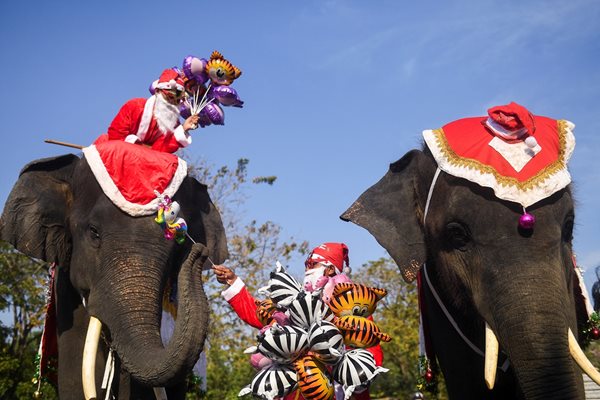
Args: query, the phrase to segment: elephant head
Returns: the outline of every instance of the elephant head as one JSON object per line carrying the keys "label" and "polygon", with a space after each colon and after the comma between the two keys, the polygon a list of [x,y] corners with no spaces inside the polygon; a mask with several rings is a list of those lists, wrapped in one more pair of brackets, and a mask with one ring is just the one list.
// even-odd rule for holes
{"label": "elephant head", "polygon": [[588,318],[579,300],[581,294],[573,258],[572,239],[575,211],[570,186],[566,186],[527,208],[537,219],[533,230],[524,229],[517,224],[524,209],[517,203],[499,199],[492,189],[443,171],[427,145],[422,150],[413,150],[391,165],[383,178],[363,193],[340,218],[367,229],[394,259],[406,280],[411,281],[419,275],[423,324],[427,328],[429,346],[438,361],[451,399],[583,399],[583,384],[578,362],[597,380],[599,375],[582,354],[575,337]]}
{"label": "elephant head", "polygon": [[[187,221],[189,235],[198,245],[187,240],[181,245],[165,239],[153,216],[133,217],[120,210],[106,196],[94,176],[86,159],[70,155],[34,161],[24,167],[7,200],[0,222],[0,238],[9,242],[24,254],[56,264],[55,288],[59,357],[58,361],[59,393],[61,399],[82,399],[82,359],[88,321],[101,321],[102,337],[97,354],[88,357],[92,365],[104,366],[109,346],[114,351],[122,376],[114,379],[113,393],[118,393],[120,398],[129,398],[138,390],[152,391],[152,387],[168,386],[182,381],[199,357],[207,333],[209,308],[202,286],[201,272],[203,263],[208,255],[217,264],[228,256],[224,229],[219,213],[211,201],[206,187],[191,177],[185,177],[173,197],[181,206],[180,216]],[[169,279],[176,283],[178,308],[174,334],[167,346],[162,345],[160,330],[163,293]],[[89,372],[94,382],[101,381],[103,368]]]}

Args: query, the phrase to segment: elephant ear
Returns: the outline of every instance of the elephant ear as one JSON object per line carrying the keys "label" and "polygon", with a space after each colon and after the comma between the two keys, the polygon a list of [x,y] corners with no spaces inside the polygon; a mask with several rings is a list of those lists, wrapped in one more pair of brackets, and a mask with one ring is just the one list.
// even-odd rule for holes
{"label": "elephant ear", "polygon": [[80,158],[72,154],[33,161],[24,167],[7,200],[0,221],[0,238],[12,244],[15,248],[28,256],[55,263],[62,266],[68,266],[71,248],[71,240],[67,225],[68,208],[72,202],[71,179],[75,167]]}
{"label": "elephant ear", "polygon": [[209,256],[214,264],[222,264],[229,256],[224,226],[219,211],[211,200],[207,190],[207,186],[202,184],[192,177],[186,177],[182,183],[177,193],[173,198],[179,202],[188,226],[188,232],[195,242],[205,243],[209,250]]}
{"label": "elephant ear", "polygon": [[387,251],[397,264],[405,281],[412,282],[416,277],[419,269],[425,261],[426,255],[426,249],[423,230],[419,217],[422,213],[418,207],[419,201],[419,165],[424,165],[426,156],[420,151],[412,150],[390,166],[389,170],[383,178],[367,190],[339,217],[343,220],[350,221],[368,230]]}

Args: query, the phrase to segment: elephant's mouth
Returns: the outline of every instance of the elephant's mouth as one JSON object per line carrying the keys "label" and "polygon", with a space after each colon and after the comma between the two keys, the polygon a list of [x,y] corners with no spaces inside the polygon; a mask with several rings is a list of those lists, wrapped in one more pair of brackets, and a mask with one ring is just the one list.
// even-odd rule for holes
{"label": "elephant's mouth", "polygon": [[[86,400],[96,400],[97,398],[95,376],[96,358],[102,327],[102,322],[95,317],[91,316],[87,331],[83,353],[82,372],[82,380],[84,396]],[[167,400],[165,389],[162,387],[157,387],[153,389],[157,400]],[[115,371],[110,371],[111,375]]]}
{"label": "elephant's mouth", "polygon": [[[485,381],[487,386],[490,390],[494,387],[498,362],[499,344],[497,337],[489,325],[486,322],[485,331],[485,352],[484,375]],[[573,359],[581,369],[585,373],[595,382],[600,386],[600,373],[593,365],[584,353],[570,328],[567,333],[570,353]]]}

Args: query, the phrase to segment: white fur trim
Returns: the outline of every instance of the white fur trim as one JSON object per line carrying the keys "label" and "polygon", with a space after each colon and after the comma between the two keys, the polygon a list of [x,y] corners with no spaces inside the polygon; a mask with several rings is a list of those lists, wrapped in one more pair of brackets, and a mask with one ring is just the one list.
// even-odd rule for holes
{"label": "white fur trim", "polygon": [[192,143],[192,137],[184,130],[182,125],[179,125],[174,131],[174,136],[177,141],[182,147],[186,147]]}
{"label": "white fur trim", "polygon": [[234,297],[238,294],[239,294],[243,287],[245,287],[245,283],[238,277],[237,277],[233,284],[228,287],[228,288],[221,292],[222,297],[228,302]]}
{"label": "white fur trim", "polygon": [[144,140],[149,128],[153,115],[154,107],[156,100],[156,94],[147,99],[145,104],[144,109],[138,130],[136,134],[138,138],[142,141]]}
{"label": "white fur trim", "polygon": [[[132,203],[125,199],[117,187],[108,173],[95,145],[81,149],[93,173],[105,194],[115,205],[128,214],[135,217],[150,215],[157,212],[161,199],[157,198],[146,204],[140,204]],[[178,157],[178,166],[169,184],[162,194],[171,197],[176,193],[183,180],[187,175],[187,163]]]}
{"label": "white fur trim", "polygon": [[506,139],[517,139],[524,135],[527,131],[527,129],[523,128],[516,130],[512,131],[505,128],[490,118],[488,118],[485,123],[489,129],[490,129],[496,134]]}
{"label": "white fur trim", "polygon": [[571,181],[571,177],[567,169],[567,163],[571,156],[575,146],[575,139],[573,134],[574,124],[569,121],[565,121],[565,143],[564,156],[562,160],[564,167],[550,176],[541,184],[528,190],[523,190],[517,186],[509,185],[504,186],[495,179],[494,175],[460,165],[456,165],[446,158],[436,139],[435,134],[433,130],[427,130],[423,131],[423,136],[426,143],[438,164],[439,168],[445,172],[451,175],[466,179],[479,185],[493,189],[496,196],[501,199],[515,202],[527,207],[545,198],[567,186]]}
{"label": "white fur trim", "polygon": [[125,142],[133,144],[140,140],[138,136],[129,134],[124,140]]}
{"label": "white fur trim", "polygon": [[183,91],[184,87],[176,82],[176,81],[172,79],[168,82],[165,82],[157,83],[156,88],[159,89],[163,89],[170,90],[176,88],[181,91]]}

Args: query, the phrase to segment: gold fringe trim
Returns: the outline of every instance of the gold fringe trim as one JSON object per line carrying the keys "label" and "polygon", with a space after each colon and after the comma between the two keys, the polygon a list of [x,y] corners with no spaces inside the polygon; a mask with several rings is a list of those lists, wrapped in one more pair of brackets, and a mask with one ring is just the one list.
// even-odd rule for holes
{"label": "gold fringe trim", "polygon": [[483,174],[493,175],[496,181],[502,186],[515,186],[521,190],[526,191],[535,187],[539,186],[551,176],[566,168],[564,161],[566,148],[567,121],[558,119],[557,123],[559,142],[559,152],[557,160],[552,163],[524,182],[520,182],[516,178],[503,176],[492,167],[484,164],[474,159],[462,158],[455,153],[451,148],[448,143],[442,128],[433,130],[438,147],[445,158],[451,165],[476,170]]}

